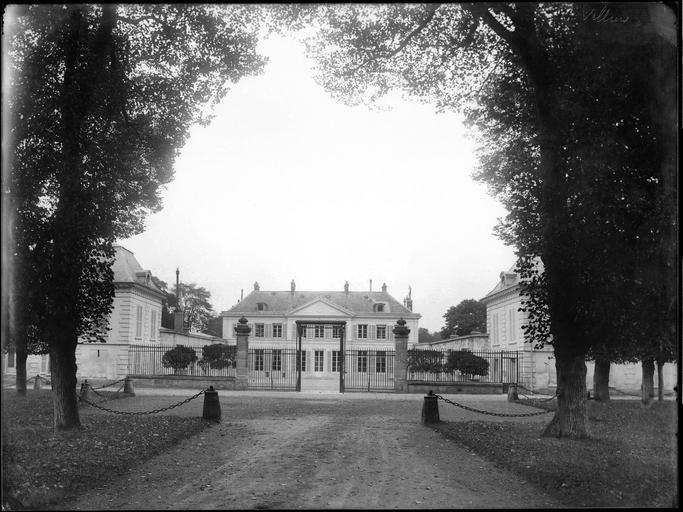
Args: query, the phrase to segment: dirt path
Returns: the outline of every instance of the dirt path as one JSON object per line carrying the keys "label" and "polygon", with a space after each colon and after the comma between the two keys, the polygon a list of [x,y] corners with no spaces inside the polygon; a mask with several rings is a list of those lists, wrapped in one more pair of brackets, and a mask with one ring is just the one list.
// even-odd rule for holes
{"label": "dirt path", "polygon": [[[133,473],[83,495],[76,501],[62,504],[64,509],[211,509],[322,508],[509,508],[554,507],[560,506],[541,491],[445,439],[438,432],[419,424],[420,402],[414,399],[398,400],[345,400],[341,398],[293,399],[284,397],[249,400],[238,397],[221,397],[224,420],[162,455],[138,467]],[[442,419],[462,419],[462,411],[442,408]],[[487,407],[502,407],[499,402]]]}

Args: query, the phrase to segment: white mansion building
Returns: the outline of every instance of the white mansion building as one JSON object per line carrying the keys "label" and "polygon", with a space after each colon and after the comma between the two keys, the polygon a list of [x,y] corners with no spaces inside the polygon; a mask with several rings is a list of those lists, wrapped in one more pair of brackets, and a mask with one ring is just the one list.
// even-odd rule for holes
{"label": "white mansion building", "polygon": [[[221,313],[223,320],[223,337],[231,345],[236,343],[235,326],[241,317],[245,317],[251,330],[249,337],[249,348],[256,350],[255,371],[262,366],[268,367],[270,362],[258,360],[259,349],[293,349],[298,346],[297,322],[307,322],[307,328],[303,330],[301,338],[302,358],[302,381],[328,382],[331,390],[337,385],[339,379],[341,326],[321,322],[344,322],[344,349],[348,351],[367,350],[374,354],[394,350],[394,336],[392,330],[399,319],[404,318],[409,329],[408,348],[417,344],[420,314],[412,312],[412,300],[409,293],[402,304],[389,294],[386,285],[377,291],[350,291],[347,282],[343,291],[297,291],[293,280],[289,291],[262,291],[258,283],[253,284],[255,289],[229,310]],[[373,368],[382,362],[368,361],[369,366]]]}

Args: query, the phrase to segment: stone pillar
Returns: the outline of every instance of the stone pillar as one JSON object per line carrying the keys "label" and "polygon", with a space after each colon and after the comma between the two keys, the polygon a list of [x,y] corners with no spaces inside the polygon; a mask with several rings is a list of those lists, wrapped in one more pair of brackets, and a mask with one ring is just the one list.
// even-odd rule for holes
{"label": "stone pillar", "polygon": [[394,368],[395,392],[408,392],[407,381],[407,348],[408,336],[411,330],[406,326],[406,322],[402,317],[393,328],[393,332],[395,339],[395,363]]}
{"label": "stone pillar", "polygon": [[248,325],[248,321],[245,317],[241,317],[234,329],[236,334],[237,343],[236,378],[236,385],[235,389],[240,390],[247,390],[248,386],[248,340],[251,329]]}
{"label": "stone pillar", "polygon": [[173,330],[177,331],[178,332],[183,332],[184,328],[184,315],[183,311],[175,311],[174,314],[174,325]]}

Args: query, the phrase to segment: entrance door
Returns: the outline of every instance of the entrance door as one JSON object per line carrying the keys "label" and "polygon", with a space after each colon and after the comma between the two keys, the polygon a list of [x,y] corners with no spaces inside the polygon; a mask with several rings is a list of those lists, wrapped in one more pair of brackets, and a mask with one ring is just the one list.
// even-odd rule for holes
{"label": "entrance door", "polygon": [[[343,393],[345,389],[344,341],[345,339],[346,321],[305,321],[299,320],[295,322],[297,327],[297,342],[296,346],[297,356],[297,379],[296,390],[315,390],[319,391],[332,390],[338,390]],[[314,343],[307,343],[308,347],[303,347],[302,338]]]}

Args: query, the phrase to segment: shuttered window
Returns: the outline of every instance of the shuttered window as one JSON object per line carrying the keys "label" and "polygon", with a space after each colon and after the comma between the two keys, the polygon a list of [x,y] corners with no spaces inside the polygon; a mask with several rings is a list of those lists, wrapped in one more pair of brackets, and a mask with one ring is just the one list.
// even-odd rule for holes
{"label": "shuttered window", "polygon": [[386,325],[380,325],[376,326],[376,338],[379,339],[386,339]]}
{"label": "shuttered window", "polygon": [[273,324],[272,327],[272,337],[275,338],[281,338],[282,336],[282,324]]}
{"label": "shuttered window", "polygon": [[143,309],[141,305],[136,306],[136,332],[135,337],[137,338],[141,338],[142,336],[142,326],[143,320],[142,316],[143,312]]}

